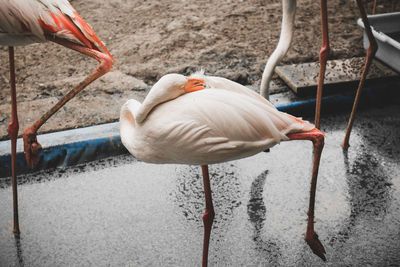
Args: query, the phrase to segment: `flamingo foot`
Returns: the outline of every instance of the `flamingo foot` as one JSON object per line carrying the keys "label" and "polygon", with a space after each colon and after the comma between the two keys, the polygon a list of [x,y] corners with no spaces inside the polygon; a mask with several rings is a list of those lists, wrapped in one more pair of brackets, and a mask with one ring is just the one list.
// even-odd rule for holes
{"label": "flamingo foot", "polygon": [[27,163],[30,168],[33,168],[37,163],[39,159],[40,153],[42,149],[42,146],[38,143],[35,129],[31,126],[24,131],[23,139],[24,141],[24,148],[25,156]]}
{"label": "flamingo foot", "polygon": [[314,230],[307,230],[305,239],[310,248],[312,249],[313,253],[320,257],[323,261],[326,261],[326,257],[325,256],[326,252],[323,245],[322,244],[319,239],[318,236]]}

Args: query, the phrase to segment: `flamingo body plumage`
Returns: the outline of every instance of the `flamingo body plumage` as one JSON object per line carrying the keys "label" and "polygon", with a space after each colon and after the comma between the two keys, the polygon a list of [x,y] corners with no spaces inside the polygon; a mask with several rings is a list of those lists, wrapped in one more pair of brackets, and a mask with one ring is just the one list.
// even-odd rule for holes
{"label": "flamingo body plumage", "polygon": [[[204,165],[228,161],[251,156],[275,145],[281,141],[289,140],[287,134],[311,130],[315,127],[309,123],[277,110],[273,105],[259,95],[244,86],[223,78],[206,76],[199,77],[204,80],[204,89],[189,93],[185,93],[182,89],[190,78],[177,74],[170,74],[161,78],[153,87],[148,95],[149,99],[153,99],[157,101],[150,101],[146,98],[142,105],[137,100],[128,100],[121,110],[120,123],[121,140],[130,153],[142,161],[154,163],[175,163]],[[147,105],[154,106],[143,121],[138,123],[135,119]],[[166,99],[151,96],[160,93]],[[183,93],[175,98],[176,92]],[[174,98],[168,99],[169,94]]]}
{"label": "flamingo body plumage", "polygon": [[45,42],[48,36],[57,37],[61,39],[70,41],[85,47],[106,53],[112,58],[110,53],[96,35],[92,29],[80,16],[67,0],[2,0],[0,7],[0,45],[11,46],[27,45],[32,43]]}

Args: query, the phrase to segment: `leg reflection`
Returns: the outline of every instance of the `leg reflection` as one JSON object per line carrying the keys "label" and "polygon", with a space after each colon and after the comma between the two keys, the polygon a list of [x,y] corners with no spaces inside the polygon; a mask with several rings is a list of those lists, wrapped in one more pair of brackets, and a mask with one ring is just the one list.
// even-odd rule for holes
{"label": "leg reflection", "polygon": [[20,267],[24,266],[23,254],[21,246],[20,237],[16,235],[15,236],[15,240],[18,263],[17,266],[22,266]]}
{"label": "leg reflection", "polygon": [[260,255],[264,260],[267,256],[269,259],[269,263],[273,265],[279,264],[277,261],[280,256],[280,252],[278,247],[276,243],[270,240],[264,240],[262,236],[262,231],[266,217],[266,207],[263,200],[263,190],[268,172],[268,170],[266,170],[257,177],[253,182],[251,186],[250,194],[250,198],[249,202],[247,206],[247,210],[249,217],[250,221],[254,227],[253,236],[253,240],[256,246],[255,249],[262,255]]}
{"label": "leg reflection", "polygon": [[344,163],[346,170],[346,176],[349,189],[349,202],[351,206],[350,215],[346,223],[338,233],[330,240],[329,244],[338,243],[345,243],[351,235],[355,226],[364,220],[374,220],[378,218],[383,219],[390,204],[390,189],[392,185],[391,180],[377,158],[366,151],[362,151],[358,152],[353,162],[349,162],[348,151],[344,151]]}

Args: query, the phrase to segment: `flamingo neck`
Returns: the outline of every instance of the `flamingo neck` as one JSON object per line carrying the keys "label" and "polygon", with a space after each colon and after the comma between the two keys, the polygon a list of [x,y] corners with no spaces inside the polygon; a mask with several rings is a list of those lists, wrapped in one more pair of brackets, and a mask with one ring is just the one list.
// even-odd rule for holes
{"label": "flamingo neck", "polygon": [[158,105],[168,101],[174,99],[180,95],[182,94],[176,94],[178,95],[172,94],[169,95],[165,94],[151,94],[152,92],[151,91],[145,99],[143,103],[137,111],[135,118],[135,120],[138,124],[143,123],[151,111]]}
{"label": "flamingo neck", "polygon": [[201,90],[205,88],[205,83],[204,79],[198,78],[187,78],[181,75],[170,74],[163,77],[155,84],[146,97],[143,103],[135,115],[135,119],[138,124],[144,122],[149,113],[158,105],[174,99],[186,93],[189,93]]}

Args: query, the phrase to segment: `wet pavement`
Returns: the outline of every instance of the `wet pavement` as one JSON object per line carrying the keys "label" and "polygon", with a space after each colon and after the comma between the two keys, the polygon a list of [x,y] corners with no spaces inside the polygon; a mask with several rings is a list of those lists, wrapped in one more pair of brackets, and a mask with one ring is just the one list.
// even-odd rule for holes
{"label": "wet pavement", "polygon": [[[211,235],[209,266],[400,266],[400,105],[361,111],[357,116],[348,151],[344,152],[340,146],[347,121],[347,113],[322,118],[321,125],[327,137],[321,161],[316,200],[316,230],[327,251],[327,263],[321,261],[304,242],[312,162],[312,142],[302,141],[284,142],[272,148],[269,153],[262,153],[249,158],[210,166],[211,184],[216,215]],[[123,155],[71,168],[40,172],[22,177],[19,189],[21,238],[16,240],[12,233],[12,196],[9,182],[3,180],[0,189],[0,266],[200,266],[203,233],[202,214],[204,210],[204,199],[201,172],[199,166],[144,164],[127,155]]]}

